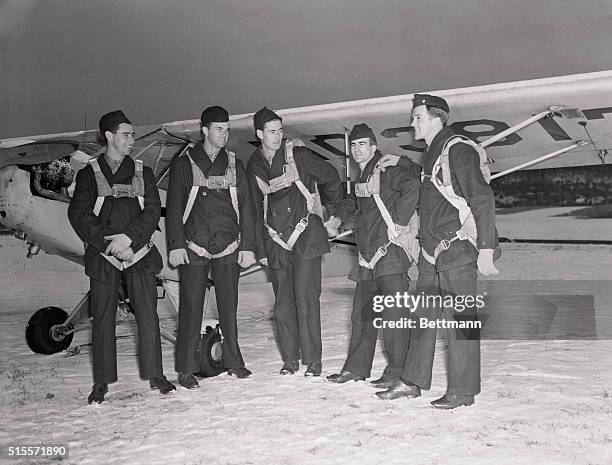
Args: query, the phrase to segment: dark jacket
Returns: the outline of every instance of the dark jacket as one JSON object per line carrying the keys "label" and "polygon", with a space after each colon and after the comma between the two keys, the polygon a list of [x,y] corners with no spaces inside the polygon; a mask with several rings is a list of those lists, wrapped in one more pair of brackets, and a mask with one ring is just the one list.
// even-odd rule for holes
{"label": "dark jacket", "polygon": [[[166,207],[166,231],[168,250],[186,248],[186,241],[192,241],[212,254],[221,252],[241,234],[240,251],[254,251],[254,206],[250,193],[250,188],[243,162],[236,157],[236,179],[238,195],[238,207],[240,215],[240,225],[232,204],[229,189],[209,189],[204,186],[200,187],[189,217],[183,226],[182,219],[193,181],[192,168],[188,157],[184,155],[174,161],[170,170]],[[206,176],[223,176],[228,165],[228,155],[224,148],[220,150],[213,163],[205,152],[201,141],[189,150],[189,155]],[[190,263],[203,262],[207,260],[188,249]],[[235,253],[219,258],[223,262],[236,261]]]}
{"label": "dark jacket", "polygon": [[[251,176],[252,190],[257,206],[256,228],[258,240],[256,258],[268,257],[268,267],[278,269],[287,268],[294,262],[298,262],[321,256],[330,251],[327,234],[321,219],[315,214],[310,215],[309,224],[295,244],[291,252],[284,249],[271,239],[263,224],[263,194],[256,183],[254,175],[267,183],[272,179],[282,175],[285,162],[284,147],[276,152],[270,167],[259,148],[253,153],[248,163],[247,170]],[[342,199],[341,181],[335,168],[304,147],[294,147],[294,158],[301,180],[310,192],[314,192],[316,182],[318,186],[322,201],[331,215]],[[269,209],[267,217],[268,224],[279,233],[284,241],[288,240],[298,222],[307,215],[306,200],[294,182],[290,187],[277,191],[269,196]]]}
{"label": "dark jacket", "polygon": [[[144,210],[141,210],[137,198],[122,197],[122,198],[106,197],[98,218],[94,215],[93,210],[98,194],[94,172],[92,166],[86,166],[77,173],[75,190],[68,211],[69,221],[81,239],[86,243],[85,264],[85,271],[88,276],[102,282],[111,282],[113,274],[118,270],[99,254],[104,252],[110,241],[105,240],[104,236],[123,233],[132,239],[131,249],[136,252],[150,242],[152,234],[158,226],[161,213],[161,205],[158,191],[152,170],[145,166],[143,170],[145,189]],[[110,186],[117,184],[130,184],[135,171],[135,163],[129,156],[125,157],[117,171],[113,174],[103,155],[97,159],[101,169]],[[159,252],[154,248],[144,257],[125,271],[142,274],[159,272],[162,268],[162,261]]]}
{"label": "dark jacket", "polygon": [[[460,143],[452,146],[449,153],[449,161],[452,184],[456,193],[465,198],[472,211],[477,229],[477,243],[479,249],[494,249],[498,244],[495,223],[495,206],[492,188],[485,181],[480,170],[478,153],[470,146]],[[447,240],[453,238],[461,225],[458,212],[439,192],[428,177],[426,177],[421,186],[419,211],[421,244],[431,256],[435,248],[443,239]],[[478,252],[470,242],[457,240],[453,242],[450,248],[439,255],[436,262],[436,268],[441,271],[477,261]],[[437,134],[424,154],[422,163],[425,176],[430,176],[434,164],[440,155],[446,141],[456,133],[447,126]]]}
{"label": "dark jacket", "polygon": [[[403,226],[407,225],[418,204],[420,180],[420,167],[407,158],[404,162],[397,166],[388,168],[380,174],[380,196],[395,223]],[[335,213],[346,223],[354,218],[354,233],[359,251],[365,260],[370,261],[379,247],[385,245],[388,241],[388,228],[373,197],[357,197],[353,194],[345,199]],[[392,243],[388,248],[387,254],[378,261],[373,270],[357,265],[348,277],[355,281],[375,279],[382,276],[407,272],[410,265],[410,260],[402,249]],[[367,181],[382,155],[378,150],[374,156],[367,164],[358,179],[359,184]]]}

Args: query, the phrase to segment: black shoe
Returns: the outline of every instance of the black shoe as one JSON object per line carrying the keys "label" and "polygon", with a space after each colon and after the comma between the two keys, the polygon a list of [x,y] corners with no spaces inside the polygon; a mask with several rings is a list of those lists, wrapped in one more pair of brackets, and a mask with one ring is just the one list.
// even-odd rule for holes
{"label": "black shoe", "polygon": [[238,378],[247,378],[251,376],[252,372],[248,369],[245,367],[241,367],[239,368],[231,368],[227,370],[228,375],[237,377]]}
{"label": "black shoe", "polygon": [[295,374],[298,370],[299,372],[299,362],[294,360],[294,361],[285,362],[283,366],[280,371],[280,375]]}
{"label": "black shoe", "polygon": [[418,386],[411,384],[405,384],[402,380],[397,380],[385,391],[382,391],[374,393],[382,400],[394,400],[402,397],[409,398],[415,398],[421,396],[421,390]]}
{"label": "black shoe", "polygon": [[321,361],[317,361],[309,364],[304,374],[304,376],[309,377],[309,376],[318,377],[321,375],[322,371],[322,365]]}
{"label": "black shoe", "polygon": [[390,388],[393,384],[395,380],[386,376],[387,375],[382,375],[381,377],[375,380],[371,381],[369,383],[371,387],[379,389],[386,389]]}
{"label": "black shoe", "polygon": [[456,395],[447,393],[442,397],[438,399],[431,402],[431,405],[439,409],[453,409],[462,406],[469,406],[474,404],[474,395]]}
{"label": "black shoe", "polygon": [[93,386],[92,391],[88,397],[88,404],[92,404],[94,402],[101,403],[105,400],[104,396],[108,391],[108,387],[107,383],[99,383],[95,382]]}
{"label": "black shoe", "polygon": [[178,383],[182,386],[188,389],[193,389],[199,386],[198,382],[194,375],[190,373],[179,373],[178,376]]}
{"label": "black shoe", "polygon": [[163,394],[167,394],[173,390],[176,390],[176,386],[167,380],[167,378],[163,375],[159,377],[149,378],[150,389],[158,389]]}
{"label": "black shoe", "polygon": [[349,381],[364,381],[365,377],[354,374],[348,371],[343,371],[338,374],[334,374],[326,377],[327,381],[340,384],[345,383]]}

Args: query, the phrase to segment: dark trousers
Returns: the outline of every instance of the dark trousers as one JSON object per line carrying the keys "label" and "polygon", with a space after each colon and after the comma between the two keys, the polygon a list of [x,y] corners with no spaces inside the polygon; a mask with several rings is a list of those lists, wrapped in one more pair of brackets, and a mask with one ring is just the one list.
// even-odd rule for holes
{"label": "dark trousers", "polygon": [[307,364],[321,360],[322,349],[321,338],[320,311],[321,279],[321,256],[311,259],[295,263],[290,267],[282,269],[269,269],[275,297],[274,309],[278,339],[282,358],[284,362],[292,361],[301,359],[303,364]]}
{"label": "dark trousers", "polygon": [[[480,345],[479,332],[474,330],[446,329],[448,342],[448,380],[447,393],[455,395],[474,395],[480,393]],[[445,296],[476,296],[477,269],[476,262],[448,270],[437,272],[434,266],[422,259],[419,263],[419,274],[417,284],[417,293]],[[411,330],[411,341],[401,378],[403,381],[414,384],[424,389],[430,389],[437,332],[437,328],[421,328],[417,321],[416,327]],[[433,320],[442,318],[448,321],[477,319],[475,312],[455,312],[453,308],[421,307],[415,312],[417,318],[423,317]]]}
{"label": "dark trousers", "polygon": [[[399,321],[403,317],[410,317],[409,310],[402,307],[395,306],[387,307],[381,312],[374,312],[373,307],[373,300],[376,295],[380,296],[402,294],[409,290],[409,281],[406,273],[382,276],[372,281],[368,280],[358,282],[356,287],[351,318],[351,335],[348,356],[343,369],[359,376],[370,377],[372,364],[379,330],[374,325],[374,318],[382,318],[383,322],[388,321]],[[387,378],[398,379],[401,374],[410,341],[410,328],[387,328],[383,327],[383,334],[384,348],[388,363],[383,374]]]}
{"label": "dark trousers", "polygon": [[116,315],[121,277],[123,273],[130,301],[136,319],[138,331],[138,353],[140,376],[145,379],[162,376],[163,372],[161,354],[161,345],[159,323],[157,312],[157,294],[154,274],[141,274],[116,271],[113,275],[113,282],[105,283],[90,278],[90,305],[93,318],[92,329],[92,354],[94,383],[111,383],[117,381],[116,341],[115,337],[116,323]]}
{"label": "dark trousers", "polygon": [[243,367],[244,363],[238,343],[237,315],[238,295],[239,265],[235,263],[221,263],[220,259],[212,259],[197,265],[193,264],[181,265],[179,269],[179,302],[178,331],[175,357],[175,370],[180,373],[194,373],[200,371],[199,363],[196,357],[196,350],[200,338],[207,279],[211,266],[215,289],[220,328],[223,336],[222,347],[223,364],[226,369]]}

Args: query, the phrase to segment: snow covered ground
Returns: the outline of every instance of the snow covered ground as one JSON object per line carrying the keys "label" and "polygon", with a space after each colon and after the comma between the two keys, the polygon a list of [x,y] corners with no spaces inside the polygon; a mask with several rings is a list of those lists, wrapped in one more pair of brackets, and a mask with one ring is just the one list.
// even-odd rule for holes
{"label": "snow covered ground", "polygon": [[498,214],[496,220],[500,237],[516,239],[575,240],[612,240],[612,219],[605,218],[580,219],[559,215],[571,214],[572,211],[579,211],[584,207],[570,207],[539,208],[511,214]]}
{"label": "snow covered ground", "polygon": [[[440,464],[568,464],[609,465],[612,461],[612,341],[600,332],[598,340],[486,340],[482,342],[482,391],[473,407],[439,412],[428,403],[445,393],[445,340],[438,341],[432,389],[416,400],[380,401],[372,395],[376,391],[363,382],[337,385],[299,375],[278,376],[281,363],[272,328],[272,292],[269,284],[252,284],[241,286],[239,317],[240,344],[248,367],[255,373],[250,379],[240,380],[223,375],[200,381],[201,387],[193,391],[182,389],[163,397],[137,375],[135,323],[130,319],[118,323],[119,381],[111,386],[106,402],[98,406],[87,406],[86,398],[92,388],[88,330],[77,333],[71,346],[81,348],[78,354],[62,353],[49,356],[33,354],[25,343],[24,330],[31,313],[42,306],[55,305],[69,310],[88,288],[82,269],[60,258],[43,255],[26,261],[24,244],[10,237],[0,237],[1,274],[0,281],[0,442],[5,450],[8,445],[62,444],[70,447],[65,463],[92,464]],[[571,296],[578,280],[593,290],[597,326],[612,314],[610,294],[612,246],[550,246],[506,244],[499,265],[502,280],[544,280],[562,289]],[[346,355],[353,284],[344,279],[326,279],[322,299],[324,375],[339,371]],[[173,345],[166,341],[162,342],[165,372],[174,382]],[[164,300],[158,308],[163,325],[172,330],[176,327],[175,313]],[[57,463],[54,460],[8,460],[3,449],[0,463]],[[385,364],[379,347],[372,372],[377,378]]]}

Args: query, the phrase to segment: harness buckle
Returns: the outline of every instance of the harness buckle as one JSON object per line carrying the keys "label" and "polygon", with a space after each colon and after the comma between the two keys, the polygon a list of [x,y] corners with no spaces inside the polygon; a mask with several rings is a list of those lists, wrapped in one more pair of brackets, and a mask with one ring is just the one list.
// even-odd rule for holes
{"label": "harness buckle", "polygon": [[133,197],[133,191],[132,186],[118,185],[114,185],[116,186],[111,186],[111,196],[115,198],[126,197]]}
{"label": "harness buckle", "polygon": [[206,187],[209,189],[225,189],[228,187],[228,183],[226,179],[224,178],[220,180],[218,179],[208,178],[206,183]]}
{"label": "harness buckle", "polygon": [[444,239],[440,242],[440,246],[441,245],[443,250],[447,250],[449,249],[452,242],[452,240],[448,240]]}
{"label": "harness buckle", "polygon": [[295,229],[301,233],[303,233],[309,223],[309,219],[308,216],[299,221],[296,225]]}
{"label": "harness buckle", "polygon": [[356,183],[355,186],[355,195],[358,197],[370,197],[371,193],[368,187],[368,183],[367,182],[365,183]]}
{"label": "harness buckle", "polygon": [[381,254],[381,257],[386,255],[388,250],[388,244],[386,244],[384,245],[379,247],[379,249],[378,249]]}
{"label": "harness buckle", "polygon": [[283,173],[283,175],[273,179],[269,181],[269,186],[271,190],[273,193],[290,186],[291,185],[291,181],[287,179],[287,178]]}

